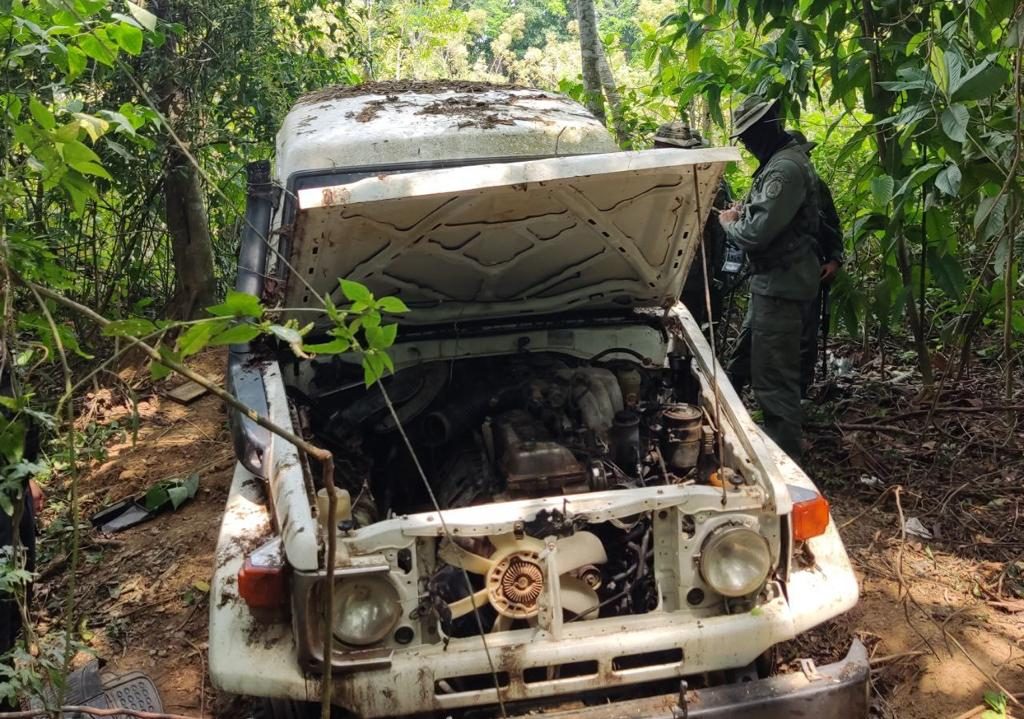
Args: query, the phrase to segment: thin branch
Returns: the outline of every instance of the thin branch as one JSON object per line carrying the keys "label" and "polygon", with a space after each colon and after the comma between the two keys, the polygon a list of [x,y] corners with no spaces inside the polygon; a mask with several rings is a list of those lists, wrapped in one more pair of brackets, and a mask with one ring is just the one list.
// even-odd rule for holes
{"label": "thin branch", "polygon": [[[239,411],[258,425],[289,442],[321,463],[323,483],[328,495],[327,560],[324,592],[325,600],[325,616],[333,616],[334,586],[334,573],[337,548],[337,497],[333,478],[334,464],[332,453],[305,440],[291,431],[276,424],[243,403],[210,379],[192,370],[182,363],[163,356],[154,348],[141,340],[129,336],[124,338],[132,345],[139,348],[152,360],[195,382],[213,394],[225,404]],[[111,325],[110,321],[90,308],[60,294],[14,275],[15,280],[37,293],[52,300],[85,317],[101,327]],[[321,695],[323,719],[329,719],[331,695],[331,648],[333,644],[332,625],[325,621],[323,630],[324,678]]]}

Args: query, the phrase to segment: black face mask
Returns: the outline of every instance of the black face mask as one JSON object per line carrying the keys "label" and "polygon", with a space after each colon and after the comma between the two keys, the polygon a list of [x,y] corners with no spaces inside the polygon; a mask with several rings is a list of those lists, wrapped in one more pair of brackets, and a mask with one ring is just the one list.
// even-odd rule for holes
{"label": "black face mask", "polygon": [[758,122],[739,137],[741,141],[749,152],[754,155],[760,164],[764,164],[776,151],[790,140],[789,135],[784,132],[780,121],[771,114]]}

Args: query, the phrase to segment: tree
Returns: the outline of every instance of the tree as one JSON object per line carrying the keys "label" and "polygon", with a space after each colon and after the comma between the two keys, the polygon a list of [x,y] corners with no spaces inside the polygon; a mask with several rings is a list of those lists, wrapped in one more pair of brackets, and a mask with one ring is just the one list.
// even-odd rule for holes
{"label": "tree", "polygon": [[622,145],[627,141],[628,135],[623,119],[621,99],[613,78],[599,33],[594,0],[576,0],[576,10],[579,33],[583,81],[587,108],[604,123],[606,116],[603,102],[607,100],[613,119],[613,126],[618,140]]}

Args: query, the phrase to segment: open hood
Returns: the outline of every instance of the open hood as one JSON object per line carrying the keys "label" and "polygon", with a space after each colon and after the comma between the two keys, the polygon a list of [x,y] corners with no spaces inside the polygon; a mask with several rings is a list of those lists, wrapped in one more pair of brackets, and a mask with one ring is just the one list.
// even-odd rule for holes
{"label": "open hood", "polygon": [[301,279],[289,277],[285,307],[316,306],[316,294],[331,293],[337,300],[338,277],[363,282],[378,296],[398,294],[414,311],[401,320],[410,323],[445,323],[459,320],[546,314],[570,310],[664,306],[676,301],[699,243],[725,164],[740,158],[733,147],[692,150],[654,150],[573,156],[376,175],[343,184],[299,190],[288,260]]}

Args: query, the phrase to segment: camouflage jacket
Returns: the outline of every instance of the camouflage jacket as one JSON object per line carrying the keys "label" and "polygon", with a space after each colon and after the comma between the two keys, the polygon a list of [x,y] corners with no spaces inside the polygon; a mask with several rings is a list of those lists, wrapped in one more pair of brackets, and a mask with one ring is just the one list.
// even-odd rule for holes
{"label": "camouflage jacket", "polygon": [[816,248],[819,229],[818,192],[818,179],[809,158],[794,140],[780,149],[755,172],[751,189],[743,204],[740,218],[725,227],[726,236],[745,252],[753,268],[751,293],[802,301],[812,299],[818,293],[820,269]]}

